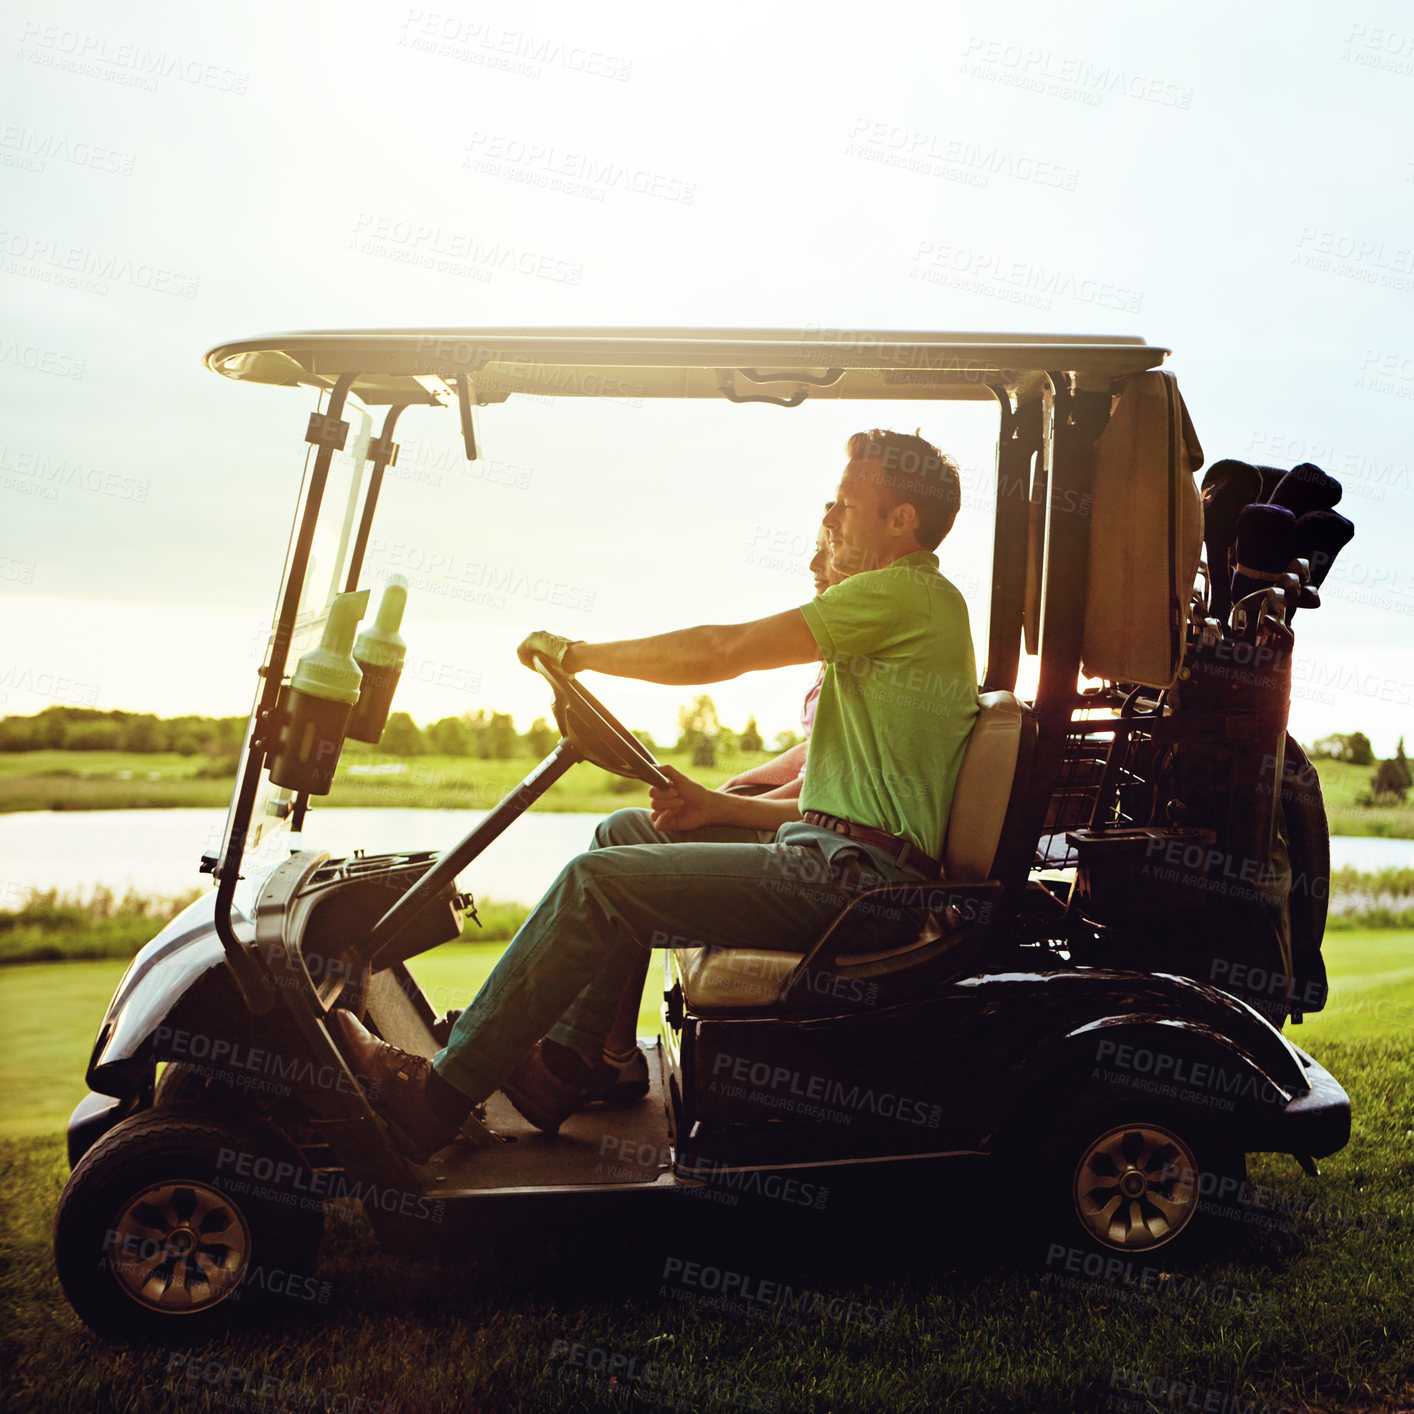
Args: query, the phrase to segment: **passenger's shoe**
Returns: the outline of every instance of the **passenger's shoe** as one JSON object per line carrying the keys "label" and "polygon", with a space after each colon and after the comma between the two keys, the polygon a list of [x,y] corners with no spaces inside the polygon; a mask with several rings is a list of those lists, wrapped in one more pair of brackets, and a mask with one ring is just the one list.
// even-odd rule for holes
{"label": "passenger's shoe", "polygon": [[641,1048],[636,1047],[632,1058],[625,1067],[620,1068],[601,1061],[594,1069],[588,1092],[589,1102],[597,1101],[612,1107],[634,1104],[648,1094],[650,1086],[647,1058]]}
{"label": "passenger's shoe", "polygon": [[542,1040],[499,1087],[516,1109],[532,1124],[546,1134],[555,1134],[565,1119],[592,1101],[588,1085],[592,1076],[589,1067],[580,1061],[583,1073],[582,1081],[566,1080],[552,1070],[545,1060],[546,1041]]}
{"label": "passenger's shoe", "polygon": [[435,1074],[430,1061],[377,1039],[348,1011],[340,1009],[333,1012],[328,1023],[357,1078],[365,1088],[371,1107],[388,1125],[400,1149],[417,1163],[426,1163],[434,1153],[452,1142],[470,1116],[470,1100],[461,1116],[455,1115],[456,1102],[439,1101],[432,1091],[430,1081],[446,1086]]}

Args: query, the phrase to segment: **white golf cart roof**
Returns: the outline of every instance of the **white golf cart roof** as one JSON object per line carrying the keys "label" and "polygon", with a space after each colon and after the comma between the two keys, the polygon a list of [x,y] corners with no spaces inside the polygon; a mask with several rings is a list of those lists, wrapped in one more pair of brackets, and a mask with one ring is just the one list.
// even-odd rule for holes
{"label": "white golf cart roof", "polygon": [[499,403],[512,393],[619,398],[714,398],[795,405],[807,397],[857,399],[991,399],[997,386],[1016,396],[1047,371],[1075,372],[1082,382],[1102,381],[1158,367],[1169,351],[1135,337],[896,331],[570,328],[328,330],[271,335],[220,345],[205,356],[206,366],[228,378],[271,385],[331,388],[340,375],[357,374],[349,391],[365,405],[436,404],[456,397],[457,379],[466,377],[476,403]]}

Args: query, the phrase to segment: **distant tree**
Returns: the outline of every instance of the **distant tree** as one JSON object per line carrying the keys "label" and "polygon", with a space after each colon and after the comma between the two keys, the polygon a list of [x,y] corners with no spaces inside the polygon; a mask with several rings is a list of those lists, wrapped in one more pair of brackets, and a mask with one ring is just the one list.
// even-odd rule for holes
{"label": "distant tree", "polygon": [[63,749],[75,751],[106,751],[121,750],[122,728],[116,721],[98,719],[74,721],[67,724],[63,741]]}
{"label": "distant tree", "polygon": [[1396,802],[1403,803],[1407,792],[1414,783],[1405,754],[1403,738],[1398,741],[1396,753],[1393,758],[1379,762],[1371,780],[1373,803],[1386,804]]}
{"label": "distant tree", "polygon": [[1403,803],[1408,787],[1407,773],[1401,773],[1398,763],[1394,760],[1380,761],[1371,778],[1372,803],[1380,804]]}
{"label": "distant tree", "polygon": [[406,712],[395,712],[390,715],[379,742],[380,749],[390,755],[403,757],[426,754],[426,745],[423,734]]}
{"label": "distant tree", "polygon": [[759,753],[764,750],[764,741],[761,735],[755,716],[751,714],[739,740],[739,748],[742,753],[750,754]]}
{"label": "distant tree", "polygon": [[678,751],[691,750],[693,765],[709,767],[716,765],[716,740],[721,728],[716,708],[710,696],[699,695],[691,705],[680,707],[678,716],[681,734],[677,747]]}
{"label": "distant tree", "polygon": [[133,715],[124,723],[121,734],[122,750],[144,754],[166,749],[166,733],[158,718],[152,714]]}
{"label": "distant tree", "polygon": [[460,757],[471,755],[475,746],[475,738],[464,721],[457,717],[446,717],[428,726],[424,733],[428,748],[434,754]]}
{"label": "distant tree", "polygon": [[798,746],[805,739],[791,729],[778,733],[775,739],[775,748],[777,752],[783,752]]}
{"label": "distant tree", "polygon": [[653,738],[649,732],[645,730],[634,730],[632,734],[649,752],[656,752],[658,748]]}
{"label": "distant tree", "polygon": [[558,731],[550,726],[545,718],[541,717],[534,720],[525,734],[523,739],[529,753],[533,758],[542,759],[552,751],[558,740]]}
{"label": "distant tree", "polygon": [[52,707],[43,710],[34,719],[34,739],[36,747],[40,749],[60,749],[64,747],[66,734],[70,718],[68,709],[60,707]]}
{"label": "distant tree", "polygon": [[505,760],[513,758],[516,753],[517,739],[512,716],[505,713],[492,713],[487,728],[488,755],[490,759]]}
{"label": "distant tree", "polygon": [[27,717],[7,716],[0,720],[0,752],[17,752],[35,750],[38,744],[33,720]]}
{"label": "distant tree", "polygon": [[1349,734],[1332,734],[1315,742],[1310,753],[1313,759],[1329,759],[1359,766],[1372,766],[1375,760],[1371,743],[1362,731]]}

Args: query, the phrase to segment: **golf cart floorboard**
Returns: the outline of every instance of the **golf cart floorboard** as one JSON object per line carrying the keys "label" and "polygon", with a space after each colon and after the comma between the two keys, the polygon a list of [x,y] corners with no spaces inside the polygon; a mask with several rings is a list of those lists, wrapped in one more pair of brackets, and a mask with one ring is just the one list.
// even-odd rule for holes
{"label": "golf cart floorboard", "polygon": [[446,1198],[498,1189],[516,1189],[638,1186],[671,1179],[671,1145],[661,1045],[642,1042],[649,1063],[650,1091],[640,1102],[620,1107],[596,1105],[571,1116],[554,1136],[541,1133],[519,1114],[499,1090],[487,1101],[487,1124],[502,1142],[475,1146],[462,1139],[440,1151],[418,1170],[429,1192]]}

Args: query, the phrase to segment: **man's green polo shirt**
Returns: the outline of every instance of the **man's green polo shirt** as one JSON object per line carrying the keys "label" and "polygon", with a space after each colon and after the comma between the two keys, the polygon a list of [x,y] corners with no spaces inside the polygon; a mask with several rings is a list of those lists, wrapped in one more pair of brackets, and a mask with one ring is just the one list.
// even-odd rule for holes
{"label": "man's green polo shirt", "polygon": [[812,732],[799,807],[837,816],[905,838],[930,855],[941,859],[948,817],[965,747],[978,710],[977,676],[967,609],[960,591],[939,573],[936,555],[919,550],[880,569],[857,573],[800,608],[827,664]]}

